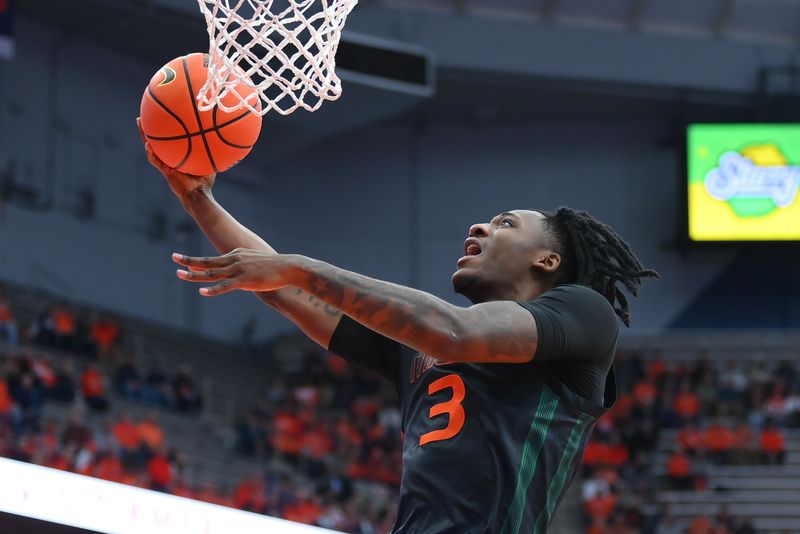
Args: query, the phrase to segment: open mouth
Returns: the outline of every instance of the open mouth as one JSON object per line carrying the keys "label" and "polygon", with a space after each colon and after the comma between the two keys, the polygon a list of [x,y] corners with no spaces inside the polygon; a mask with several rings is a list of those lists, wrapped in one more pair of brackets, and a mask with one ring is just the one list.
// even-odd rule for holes
{"label": "open mouth", "polygon": [[466,240],[464,246],[464,256],[476,256],[481,254],[482,250],[479,243],[477,239],[473,237]]}
{"label": "open mouth", "polygon": [[482,254],[482,250],[480,244],[476,238],[470,237],[465,241],[464,248],[464,256],[458,260],[457,265],[459,268],[465,263],[474,258]]}

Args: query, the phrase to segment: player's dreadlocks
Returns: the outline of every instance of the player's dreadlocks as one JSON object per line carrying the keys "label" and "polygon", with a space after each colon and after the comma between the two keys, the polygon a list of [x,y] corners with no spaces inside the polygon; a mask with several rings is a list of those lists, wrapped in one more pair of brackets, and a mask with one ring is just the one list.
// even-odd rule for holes
{"label": "player's dreadlocks", "polygon": [[601,294],[611,303],[616,313],[626,326],[630,326],[630,315],[628,309],[628,302],[617,283],[621,282],[631,295],[636,296],[643,278],[658,278],[659,274],[653,270],[644,268],[636,257],[627,243],[610,227],[585,212],[563,207],[552,213],[545,213],[545,226],[552,240],[550,244],[561,256],[562,262],[557,275],[556,284],[573,283],[588,286]]}

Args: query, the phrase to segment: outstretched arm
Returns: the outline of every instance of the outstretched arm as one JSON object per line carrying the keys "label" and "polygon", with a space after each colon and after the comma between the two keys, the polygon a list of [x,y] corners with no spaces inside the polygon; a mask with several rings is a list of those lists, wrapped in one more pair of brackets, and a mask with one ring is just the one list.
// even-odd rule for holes
{"label": "outstretched arm", "polygon": [[537,327],[532,315],[516,303],[507,301],[483,303],[466,308],[458,307],[425,292],[372,278],[338,268],[320,261],[297,255],[269,255],[255,250],[240,250],[217,258],[195,258],[179,255],[174,256],[175,261],[189,268],[193,271],[178,270],[178,276],[187,281],[219,282],[212,287],[200,289],[202,295],[215,296],[235,289],[254,290],[269,290],[293,286],[337,309],[368,328],[396,341],[444,361],[512,363],[529,362],[537,349]]}
{"label": "outstretched arm", "polygon": [[[187,197],[186,209],[218,252],[223,254],[242,248],[250,248],[270,254],[276,254],[275,250],[265,241],[240,223],[221,206],[213,197],[209,189],[197,189]],[[331,337],[341,318],[342,314],[339,310],[302,290],[294,287],[286,287],[273,291],[257,291],[253,292],[256,297],[295,323],[306,335],[325,349],[329,347]]]}
{"label": "outstretched arm", "polygon": [[[149,145],[145,141],[145,148],[148,160],[161,173],[187,213],[191,216],[217,251],[222,255],[239,248],[258,250],[268,254],[276,254],[275,250],[266,242],[253,232],[241,224],[216,201],[212,194],[212,188],[215,181],[215,175],[200,177],[183,174],[169,167],[157,158]],[[327,350],[332,335],[342,316],[340,311],[299,289],[287,287],[273,292],[253,292],[261,301],[270,306],[292,321],[308,336]]]}

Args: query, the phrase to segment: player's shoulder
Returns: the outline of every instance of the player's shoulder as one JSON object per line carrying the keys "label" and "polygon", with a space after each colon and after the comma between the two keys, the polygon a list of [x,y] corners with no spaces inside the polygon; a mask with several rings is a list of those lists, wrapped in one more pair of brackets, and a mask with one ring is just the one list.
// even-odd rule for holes
{"label": "player's shoulder", "polygon": [[538,298],[565,298],[586,300],[590,302],[605,303],[611,309],[613,309],[607,299],[597,291],[587,286],[578,284],[560,284],[542,293]]}
{"label": "player's shoulder", "polygon": [[592,288],[578,284],[561,284],[546,291],[538,297],[530,302],[543,304],[561,308],[565,307],[577,309],[585,313],[598,317],[605,317],[616,323],[616,313],[610,302],[601,294]]}

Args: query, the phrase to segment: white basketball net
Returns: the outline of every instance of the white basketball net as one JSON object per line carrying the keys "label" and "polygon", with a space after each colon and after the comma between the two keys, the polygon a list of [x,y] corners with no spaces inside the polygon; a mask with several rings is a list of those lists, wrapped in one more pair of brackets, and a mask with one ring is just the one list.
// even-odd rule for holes
{"label": "white basketball net", "polygon": [[[336,100],[341,94],[341,83],[335,72],[335,55],[346,18],[358,0],[197,0],[207,22],[210,41],[209,78],[198,94],[198,108],[205,111],[217,106],[226,113],[243,109],[262,115],[273,109],[285,116],[301,107],[309,111],[316,111],[325,100]],[[256,90],[252,95],[241,95],[235,88],[242,81]]]}

